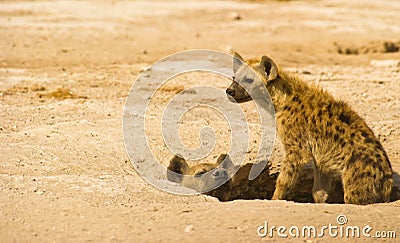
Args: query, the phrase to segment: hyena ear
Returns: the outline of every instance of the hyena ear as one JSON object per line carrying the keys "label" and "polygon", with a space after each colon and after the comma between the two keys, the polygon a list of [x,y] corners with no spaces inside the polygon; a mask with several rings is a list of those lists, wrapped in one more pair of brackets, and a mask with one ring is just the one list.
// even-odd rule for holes
{"label": "hyena ear", "polygon": [[270,58],[267,56],[263,56],[260,63],[260,67],[264,72],[267,82],[276,79],[278,76],[278,68],[274,61]]}
{"label": "hyena ear", "polygon": [[218,157],[217,161],[217,165],[221,165],[221,167],[227,170],[235,169],[234,168],[235,166],[231,160],[229,156],[230,155],[225,154],[222,154]]}
{"label": "hyena ear", "polygon": [[236,52],[234,52],[233,55],[233,71],[235,74],[240,67],[241,67],[244,62],[244,59]]}
{"label": "hyena ear", "polygon": [[183,158],[179,155],[175,155],[171,160],[169,165],[167,168],[167,179],[170,181],[180,183],[182,180],[183,175],[187,174],[187,172],[189,167],[187,163],[184,158]]}

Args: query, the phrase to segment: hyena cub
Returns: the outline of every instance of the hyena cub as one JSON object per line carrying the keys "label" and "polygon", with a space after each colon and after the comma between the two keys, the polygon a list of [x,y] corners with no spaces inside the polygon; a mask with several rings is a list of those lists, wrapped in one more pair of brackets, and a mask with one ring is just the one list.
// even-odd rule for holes
{"label": "hyena cub", "polygon": [[345,203],[358,204],[366,204],[389,201],[393,184],[391,165],[387,155],[378,139],[374,135],[363,119],[344,102],[336,100],[329,94],[318,87],[307,84],[298,78],[285,73],[278,69],[274,61],[265,55],[261,59],[254,59],[247,61],[248,65],[244,65],[244,60],[239,54],[234,53],[233,64],[234,80],[226,91],[229,98],[238,102],[245,102],[253,99],[244,88],[255,81],[254,73],[261,80],[266,87],[271,97],[275,110],[278,135],[284,144],[286,154],[281,171],[277,179],[276,188],[272,199],[286,199],[290,194],[303,166],[309,161],[314,161],[314,173],[313,197],[315,202],[322,203],[331,201],[330,194],[334,191],[337,184],[342,184]]}
{"label": "hyena cub", "polygon": [[202,193],[219,198],[222,201],[227,201],[230,197],[231,184],[230,175],[234,173],[235,166],[227,154],[221,154],[215,163],[201,163],[189,166],[185,159],[178,155],[175,155],[170,162],[167,173],[167,179],[170,181],[179,183],[185,187],[190,188]]}

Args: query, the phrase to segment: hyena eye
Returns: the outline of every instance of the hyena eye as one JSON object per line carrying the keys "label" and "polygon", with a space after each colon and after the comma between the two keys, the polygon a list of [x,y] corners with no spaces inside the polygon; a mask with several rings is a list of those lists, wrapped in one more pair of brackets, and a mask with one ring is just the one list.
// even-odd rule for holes
{"label": "hyena eye", "polygon": [[244,81],[244,82],[249,83],[250,83],[250,84],[254,82],[254,79],[249,78],[245,78]]}

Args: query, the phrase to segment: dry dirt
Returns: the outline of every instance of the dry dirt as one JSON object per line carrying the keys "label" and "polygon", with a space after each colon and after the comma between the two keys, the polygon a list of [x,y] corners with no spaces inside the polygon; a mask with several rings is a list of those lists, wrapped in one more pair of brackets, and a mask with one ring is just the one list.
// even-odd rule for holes
{"label": "dry dirt", "polygon": [[[393,0],[369,1],[181,1],[177,0],[165,1],[2,1],[0,7],[0,242],[90,241],[128,241],[132,242],[193,241],[234,242],[282,239],[275,232],[273,237],[259,238],[256,229],[267,221],[270,226],[311,226],[338,225],[336,219],[341,213],[348,218],[347,226],[371,226],[373,235],[378,231],[394,231],[400,239],[400,201],[366,206],[300,203],[262,200],[239,200],[221,203],[209,196],[180,196],[161,191],[146,183],[134,170],[125,151],[122,130],[122,119],[124,104],[130,88],[141,71],[155,61],[169,54],[188,49],[212,49],[228,52],[233,48],[247,57],[267,54],[289,70],[297,73],[310,83],[317,83],[337,97],[347,101],[367,122],[379,138],[387,152],[395,171],[400,173],[400,54],[394,45],[400,41],[400,2]],[[160,90],[148,114],[150,145],[156,157],[167,164],[172,156],[159,136],[157,117],[172,95],[194,84],[207,84],[223,89],[229,84],[230,80],[202,73],[184,76]],[[180,132],[185,143],[195,147],[199,130],[205,124],[214,126],[219,142],[208,159],[212,160],[229,149],[229,126],[217,114],[202,111],[188,114]],[[260,127],[252,103],[241,105],[249,118],[250,127],[255,131]],[[248,162],[252,162],[256,156],[257,132],[252,132],[254,139],[247,156]],[[328,241],[333,239],[326,232],[325,237],[296,239],[309,242]],[[283,157],[279,149],[270,159],[277,165]],[[343,241],[352,241],[356,239],[338,237]],[[366,240],[362,235],[358,240]]]}

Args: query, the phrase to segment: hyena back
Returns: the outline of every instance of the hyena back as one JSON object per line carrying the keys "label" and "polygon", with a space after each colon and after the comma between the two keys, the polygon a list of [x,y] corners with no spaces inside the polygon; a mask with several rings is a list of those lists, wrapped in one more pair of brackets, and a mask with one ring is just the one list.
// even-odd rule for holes
{"label": "hyena back", "polygon": [[274,61],[265,55],[260,59],[255,59],[245,62],[239,54],[235,53],[233,61],[234,80],[226,92],[230,99],[240,103],[253,99],[243,87],[254,81],[254,74],[256,74],[266,87],[271,97],[275,110],[278,135],[284,144],[286,156],[282,165],[282,169],[277,179],[276,188],[272,199],[286,199],[291,192],[302,167],[309,161],[314,161],[314,176],[313,195],[314,201],[320,203],[331,202],[330,196],[337,187],[338,183],[342,185],[344,194],[344,202],[354,204],[366,204],[389,201],[393,183],[391,166],[388,157],[381,144],[362,118],[345,103],[337,100],[317,86],[309,85],[298,78],[285,73],[278,69]]}

